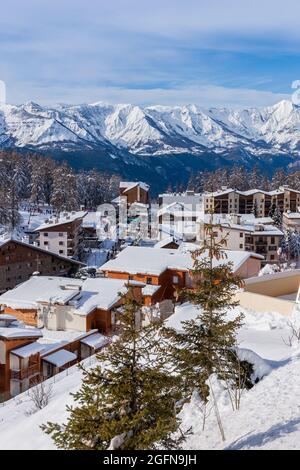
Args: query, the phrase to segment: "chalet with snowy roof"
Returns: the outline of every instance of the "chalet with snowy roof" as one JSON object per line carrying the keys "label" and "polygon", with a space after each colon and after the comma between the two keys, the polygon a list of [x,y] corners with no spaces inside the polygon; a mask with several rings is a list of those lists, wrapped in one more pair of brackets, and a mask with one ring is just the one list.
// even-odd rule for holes
{"label": "chalet with snowy roof", "polygon": [[87,212],[82,211],[74,212],[62,212],[58,217],[52,216],[45,220],[44,223],[37,227],[34,231],[38,233],[38,245],[42,248],[66,257],[80,259],[83,251],[83,241],[84,241],[82,225],[83,218],[87,215]]}
{"label": "chalet with snowy roof", "polygon": [[149,185],[143,182],[120,182],[119,189],[120,190],[119,195],[120,197],[125,198],[128,206],[134,203],[141,203],[147,205],[150,201],[150,189]]}
{"label": "chalet with snowy roof", "polygon": [[3,313],[0,316],[0,402],[25,391],[32,386],[38,381],[47,379],[84,359],[98,352],[110,343],[110,339],[100,334],[95,330],[82,334],[78,334],[72,341],[44,342],[42,331],[36,328],[26,327],[18,322],[14,316]]}
{"label": "chalet with snowy roof", "polygon": [[[231,214],[224,216],[214,215],[213,220],[216,237],[216,241],[220,241],[225,235],[227,240],[226,250],[243,250],[261,255],[266,262],[274,262],[278,260],[278,252],[281,241],[284,235],[282,231],[273,225],[261,222],[267,222],[268,218],[255,219],[255,218],[243,219],[241,215]],[[200,236],[202,240],[205,238],[205,222],[207,223],[211,217],[208,213],[200,224]]]}
{"label": "chalet with snowy roof", "polygon": [[[11,363],[11,353],[16,350],[27,346],[31,348],[42,335],[40,330],[21,326],[16,322],[16,318],[10,315],[6,315],[0,314],[0,402],[9,398],[9,393],[11,384],[10,383],[11,377],[13,380],[13,375],[10,370],[14,367]],[[39,369],[37,368],[33,357],[33,361],[28,361],[26,367],[27,371],[22,378],[24,385],[23,391],[25,388],[25,382],[28,383],[35,375],[39,373]]]}
{"label": "chalet with snowy roof", "polygon": [[[193,260],[190,252],[183,253],[178,250],[155,248],[133,247],[128,247],[120,252],[116,258],[107,262],[99,268],[104,273],[107,278],[127,280],[142,282],[153,288],[151,303],[160,302],[165,299],[172,299],[180,289],[192,286],[192,280],[190,274],[193,264]],[[257,275],[261,267],[262,256],[254,253],[226,250],[227,261],[232,262],[232,270],[244,278]]]}
{"label": "chalet with snowy roof", "polygon": [[48,275],[63,276],[70,275],[76,272],[78,268],[85,265],[80,262],[67,257],[34,245],[30,245],[19,240],[9,238],[0,240],[0,294],[29,279],[34,273],[38,273],[42,275]]}
{"label": "chalet with snowy roof", "polygon": [[[114,322],[114,309],[123,303],[123,296],[127,291],[127,282],[121,279],[91,278],[84,280],[80,279],[45,276],[34,276],[26,282],[0,296],[0,304],[5,312],[13,315],[24,323],[41,328],[45,327],[50,330],[69,330],[83,332],[95,329],[105,334],[112,331]],[[146,284],[135,282],[129,282],[137,299],[142,299],[142,289]]]}
{"label": "chalet with snowy roof", "polygon": [[259,189],[253,189],[245,191],[241,191],[231,188],[223,187],[221,190],[213,192],[207,192],[203,194],[203,200],[205,213],[213,209],[215,213],[226,214],[234,213],[245,214],[249,214],[255,210],[257,217],[267,217],[272,206],[277,206],[281,213],[289,210],[295,212],[300,205],[300,191],[295,190],[286,186],[282,186],[277,189],[272,191],[266,191]]}

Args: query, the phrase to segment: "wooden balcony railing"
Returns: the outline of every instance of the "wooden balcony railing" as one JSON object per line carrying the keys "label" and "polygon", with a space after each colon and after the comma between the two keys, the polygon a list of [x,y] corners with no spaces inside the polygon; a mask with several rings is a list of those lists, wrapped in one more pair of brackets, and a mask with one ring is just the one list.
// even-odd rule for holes
{"label": "wooden balcony railing", "polygon": [[40,372],[40,368],[39,364],[36,364],[32,365],[27,368],[19,370],[11,370],[10,373],[10,378],[13,379],[17,380],[21,380],[32,377]]}

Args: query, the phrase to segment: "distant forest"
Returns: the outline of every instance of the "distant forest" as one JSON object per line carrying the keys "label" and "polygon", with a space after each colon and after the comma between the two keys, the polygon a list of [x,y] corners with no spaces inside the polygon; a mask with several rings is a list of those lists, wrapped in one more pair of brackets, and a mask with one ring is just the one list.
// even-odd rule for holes
{"label": "distant forest", "polygon": [[[118,195],[119,189],[120,175],[97,170],[81,170],[76,172],[68,163],[59,161],[45,156],[32,153],[23,154],[13,151],[0,151],[0,224],[6,224],[12,221],[14,227],[18,216],[18,209],[20,201],[29,201],[35,204],[50,204],[57,211],[66,211],[78,209],[82,206],[87,209],[95,209],[99,204],[110,201]],[[225,186],[241,190],[256,188],[267,190],[275,189],[284,184],[300,191],[300,171],[288,172],[283,169],[277,169],[270,178],[262,174],[257,166],[251,170],[235,165],[231,169],[221,168],[214,171],[193,172],[187,184],[176,184],[161,188],[161,192],[166,190],[180,192],[189,189],[197,192],[218,190]],[[156,194],[152,193],[152,199],[154,202]],[[147,182],[147,176],[145,172],[145,182]]]}
{"label": "distant forest", "polygon": [[19,218],[18,211],[20,202],[26,200],[36,204],[50,204],[58,212],[76,210],[82,206],[87,209],[94,209],[103,202],[109,202],[118,195],[120,178],[118,175],[101,172],[95,170],[75,172],[67,163],[57,161],[47,157],[34,154],[23,154],[3,150],[0,154],[0,224],[16,226]]}

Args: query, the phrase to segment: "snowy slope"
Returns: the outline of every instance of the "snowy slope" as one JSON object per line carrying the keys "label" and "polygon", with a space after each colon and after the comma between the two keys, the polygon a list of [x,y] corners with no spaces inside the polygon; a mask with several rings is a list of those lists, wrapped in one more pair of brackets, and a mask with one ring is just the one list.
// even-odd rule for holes
{"label": "snowy slope", "polygon": [[[286,338],[289,332],[287,325],[289,319],[273,312],[263,316],[255,312],[245,311],[245,324],[239,334],[240,347],[251,349],[264,358],[271,372],[249,391],[243,393],[240,411],[233,412],[226,394],[221,388],[217,389],[220,409],[226,436],[226,442],[222,443],[213,413],[208,417],[205,432],[201,428],[201,416],[195,399],[182,410],[183,425],[187,427],[193,426],[193,433],[185,444],[187,449],[300,449],[300,406],[299,402],[300,386],[300,350],[291,348],[285,345],[282,338]],[[39,426],[47,421],[64,422],[67,416],[65,405],[73,403],[69,393],[77,390],[80,385],[81,373],[76,368],[74,372],[54,384],[53,396],[46,408],[29,415],[32,405],[27,395],[23,394],[4,406],[0,406],[0,449],[54,449],[51,439],[40,430]],[[175,314],[168,321],[170,325],[180,329],[181,320],[195,317],[197,310],[192,305],[185,304],[176,310]],[[293,319],[299,321],[299,317]]]}
{"label": "snowy slope", "polygon": [[300,151],[300,108],[287,101],[283,101],[273,106],[260,109],[254,108],[235,110],[225,108],[205,110],[195,105],[169,107],[163,106],[153,106],[143,107],[127,104],[112,105],[100,102],[92,104],[74,105],[59,105],[51,107],[44,107],[32,102],[17,106],[0,104],[0,147],[38,148],[44,150],[58,148],[62,150],[89,149],[106,146],[117,149],[125,149],[133,154],[149,155],[172,154],[188,152],[198,154],[210,150],[220,153],[240,148],[258,156],[264,153],[288,153],[298,156]]}

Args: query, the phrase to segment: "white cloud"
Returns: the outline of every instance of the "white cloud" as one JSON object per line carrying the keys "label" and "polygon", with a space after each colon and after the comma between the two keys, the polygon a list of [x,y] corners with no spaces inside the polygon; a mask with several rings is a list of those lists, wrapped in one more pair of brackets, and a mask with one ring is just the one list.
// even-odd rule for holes
{"label": "white cloud", "polygon": [[[168,89],[157,88],[151,89],[134,89],[114,87],[98,87],[86,88],[82,86],[67,90],[63,87],[51,87],[47,88],[47,94],[45,99],[45,89],[34,86],[28,91],[33,100],[43,104],[51,104],[59,102],[71,103],[76,104],[86,102],[91,103],[99,101],[105,101],[111,103],[128,103],[142,105],[153,105],[158,104],[174,106],[175,105],[196,104],[204,108],[216,106],[229,106],[234,108],[272,105],[283,99],[291,99],[291,95],[251,89],[232,88],[210,85],[199,85],[193,84],[188,86],[176,87]],[[22,89],[16,90],[14,94],[19,98],[13,101],[19,103],[29,100],[24,98]]]}

